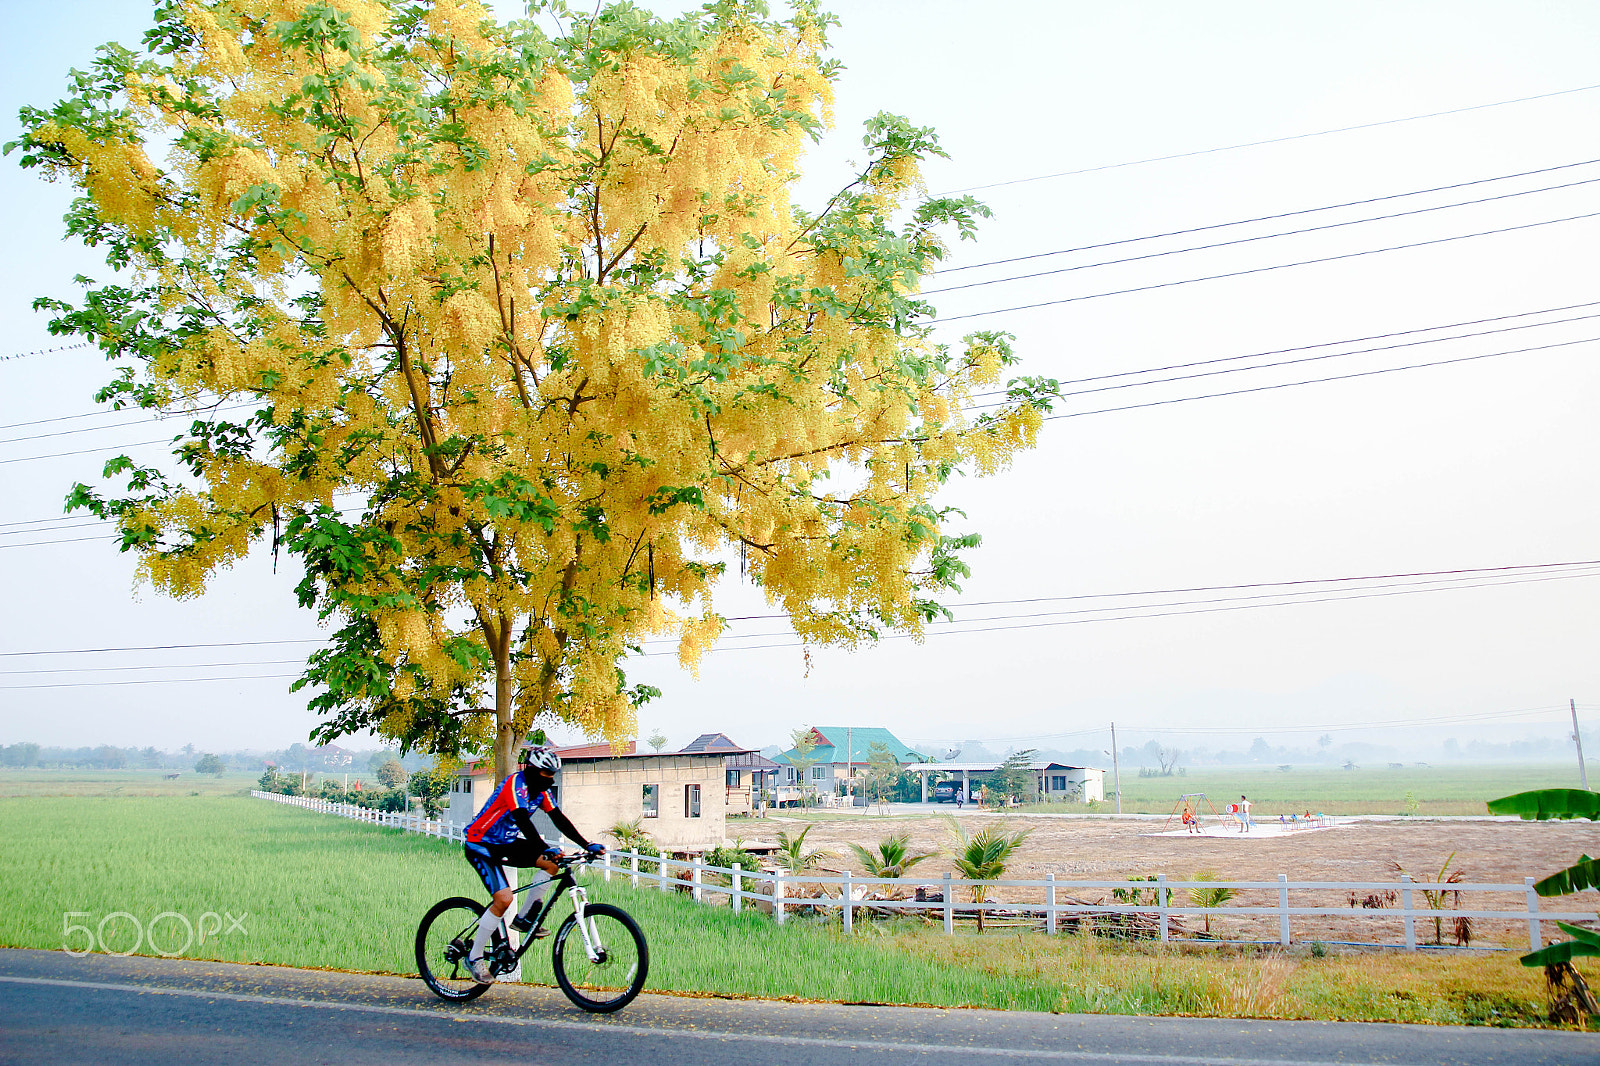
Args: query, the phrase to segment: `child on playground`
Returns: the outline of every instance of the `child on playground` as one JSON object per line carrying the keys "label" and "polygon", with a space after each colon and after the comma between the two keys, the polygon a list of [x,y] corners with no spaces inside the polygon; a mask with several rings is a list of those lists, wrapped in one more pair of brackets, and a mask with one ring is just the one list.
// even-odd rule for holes
{"label": "child on playground", "polygon": [[1183,806],[1182,815],[1182,823],[1190,833],[1197,833],[1201,832],[1192,805],[1186,801]]}

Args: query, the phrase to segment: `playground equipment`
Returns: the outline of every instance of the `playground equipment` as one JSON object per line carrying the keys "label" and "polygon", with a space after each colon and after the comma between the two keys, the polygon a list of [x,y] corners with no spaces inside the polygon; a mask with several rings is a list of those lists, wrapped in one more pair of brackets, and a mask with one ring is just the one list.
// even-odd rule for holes
{"label": "playground equipment", "polygon": [[1209,800],[1205,793],[1195,793],[1180,795],[1162,830],[1167,831],[1173,818],[1181,818],[1181,811],[1187,803],[1193,811],[1197,825],[1204,825],[1200,822],[1201,812],[1198,803],[1190,803],[1189,801],[1196,800],[1203,801],[1213,817],[1220,825],[1223,821],[1224,817]]}

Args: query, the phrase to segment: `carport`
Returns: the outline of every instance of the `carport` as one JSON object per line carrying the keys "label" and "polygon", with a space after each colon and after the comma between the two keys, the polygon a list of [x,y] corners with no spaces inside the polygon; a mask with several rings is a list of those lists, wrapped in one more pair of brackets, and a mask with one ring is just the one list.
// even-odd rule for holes
{"label": "carport", "polygon": [[[1053,798],[1057,794],[1076,794],[1083,800],[1104,798],[1104,770],[1098,768],[1073,766],[1047,760],[1031,762],[1028,768],[1035,775],[1033,792],[1037,798]],[[973,774],[990,774],[999,769],[999,762],[932,762],[908,765],[903,769],[921,776],[921,802],[929,801],[928,775],[933,772],[960,776],[964,797],[971,797],[970,779]]]}

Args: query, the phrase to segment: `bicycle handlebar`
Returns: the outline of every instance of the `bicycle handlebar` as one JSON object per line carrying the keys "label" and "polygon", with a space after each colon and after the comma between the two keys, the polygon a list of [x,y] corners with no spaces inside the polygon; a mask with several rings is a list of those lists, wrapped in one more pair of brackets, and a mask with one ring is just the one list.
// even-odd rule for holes
{"label": "bicycle handlebar", "polygon": [[604,856],[585,851],[573,853],[564,853],[551,859],[561,868],[566,869],[573,865],[590,863]]}

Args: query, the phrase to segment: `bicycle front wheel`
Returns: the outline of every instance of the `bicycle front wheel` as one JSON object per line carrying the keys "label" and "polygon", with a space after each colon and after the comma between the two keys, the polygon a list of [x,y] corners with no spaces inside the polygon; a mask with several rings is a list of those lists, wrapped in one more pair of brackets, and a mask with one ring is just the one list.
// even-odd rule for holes
{"label": "bicycle front wheel", "polygon": [[574,1004],[589,1012],[608,1013],[621,1009],[633,1000],[643,988],[648,969],[648,949],[642,932],[628,913],[610,904],[589,904],[585,909],[589,931],[588,944],[578,925],[576,914],[569,915],[554,937],[552,960],[554,974],[561,989]]}
{"label": "bicycle front wheel", "polygon": [[458,1002],[470,1001],[485,992],[489,986],[475,982],[465,961],[484,905],[466,897],[455,897],[440,901],[425,915],[416,934],[415,951],[420,976],[430,990],[443,999]]}

